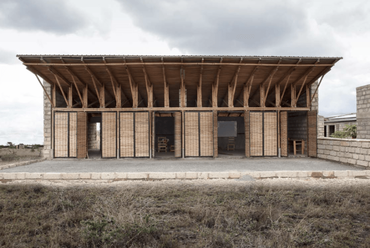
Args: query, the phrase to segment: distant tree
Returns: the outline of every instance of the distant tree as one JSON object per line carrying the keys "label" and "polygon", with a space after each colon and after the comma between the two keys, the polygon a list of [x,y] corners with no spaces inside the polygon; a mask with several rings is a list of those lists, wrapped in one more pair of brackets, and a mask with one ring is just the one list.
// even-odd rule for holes
{"label": "distant tree", "polygon": [[13,146],[15,145],[11,142],[7,142],[7,145],[9,146]]}
{"label": "distant tree", "polygon": [[332,134],[331,137],[336,138],[346,138],[350,137],[355,138],[357,137],[357,129],[356,125],[345,125],[345,129],[344,127],[343,131],[337,131]]}

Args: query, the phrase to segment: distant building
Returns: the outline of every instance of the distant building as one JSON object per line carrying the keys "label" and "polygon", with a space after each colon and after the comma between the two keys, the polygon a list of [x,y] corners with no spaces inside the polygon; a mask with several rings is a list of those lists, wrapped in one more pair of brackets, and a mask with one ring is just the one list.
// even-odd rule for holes
{"label": "distant building", "polygon": [[334,132],[339,131],[343,131],[346,125],[357,125],[356,114],[357,113],[350,113],[348,114],[337,115],[326,117],[324,117],[324,137],[330,137]]}

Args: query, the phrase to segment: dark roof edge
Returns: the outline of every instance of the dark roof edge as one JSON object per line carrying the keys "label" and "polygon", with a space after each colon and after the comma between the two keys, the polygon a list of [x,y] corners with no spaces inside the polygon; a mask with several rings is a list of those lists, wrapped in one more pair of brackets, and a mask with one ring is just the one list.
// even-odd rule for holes
{"label": "dark roof edge", "polygon": [[210,58],[215,57],[219,57],[242,58],[250,58],[257,59],[255,58],[273,59],[277,59],[281,58],[286,59],[301,59],[299,58],[308,59],[337,59],[339,60],[344,58],[342,57],[324,57],[316,56],[318,57],[312,56],[259,56],[255,55],[251,56],[247,55],[108,55],[110,54],[102,55],[80,55],[74,54],[76,55],[60,54],[17,54],[16,57],[159,57],[157,58],[166,57],[174,57],[172,58],[181,57],[208,57]]}

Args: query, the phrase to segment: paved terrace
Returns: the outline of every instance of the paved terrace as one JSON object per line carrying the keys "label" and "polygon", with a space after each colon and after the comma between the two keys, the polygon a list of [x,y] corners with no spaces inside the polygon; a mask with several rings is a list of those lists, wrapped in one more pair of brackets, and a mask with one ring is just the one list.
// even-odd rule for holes
{"label": "paved terrace", "polygon": [[186,159],[160,160],[156,159],[118,159],[80,160],[57,160],[45,161],[17,167],[5,169],[0,171],[1,173],[16,172],[39,173],[82,173],[93,172],[102,173],[107,172],[111,173],[120,172],[128,173],[145,172],[247,172],[270,171],[313,171],[364,170],[360,168],[344,164],[313,158],[260,158],[238,159],[194,159],[188,158]]}

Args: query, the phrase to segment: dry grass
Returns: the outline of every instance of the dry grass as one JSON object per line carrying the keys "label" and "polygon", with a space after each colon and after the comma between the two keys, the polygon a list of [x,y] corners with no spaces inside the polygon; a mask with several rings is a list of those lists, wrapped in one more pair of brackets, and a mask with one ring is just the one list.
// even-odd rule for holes
{"label": "dry grass", "polygon": [[150,183],[104,187],[85,186],[63,187],[32,185],[0,185],[0,246],[5,247],[368,247],[370,243],[370,185],[334,187],[323,187],[260,185],[251,183],[223,185],[197,184],[179,182],[170,184]]}

